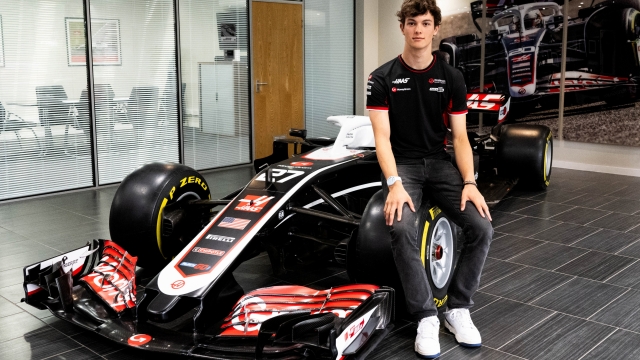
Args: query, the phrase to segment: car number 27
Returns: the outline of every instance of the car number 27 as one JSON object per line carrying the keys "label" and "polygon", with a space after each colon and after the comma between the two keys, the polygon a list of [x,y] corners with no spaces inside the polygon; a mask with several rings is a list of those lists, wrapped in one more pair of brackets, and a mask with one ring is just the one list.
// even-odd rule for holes
{"label": "car number 27", "polygon": [[[295,170],[275,169],[272,169],[272,177],[277,178],[284,177],[276,182],[278,183],[284,183],[302,175],[306,172],[303,171]],[[266,181],[266,172],[259,176],[256,180],[259,181]],[[289,176],[282,177],[286,175]]]}

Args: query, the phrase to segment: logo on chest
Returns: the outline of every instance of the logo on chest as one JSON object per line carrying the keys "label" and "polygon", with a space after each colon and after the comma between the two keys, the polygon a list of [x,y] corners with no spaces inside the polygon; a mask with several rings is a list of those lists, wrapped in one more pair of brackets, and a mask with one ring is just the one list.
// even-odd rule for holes
{"label": "logo on chest", "polygon": [[442,93],[446,90],[442,87],[432,87],[428,90],[434,92]]}
{"label": "logo on chest", "polygon": [[393,81],[392,80],[392,84],[407,84],[410,79],[411,78],[400,78]]}

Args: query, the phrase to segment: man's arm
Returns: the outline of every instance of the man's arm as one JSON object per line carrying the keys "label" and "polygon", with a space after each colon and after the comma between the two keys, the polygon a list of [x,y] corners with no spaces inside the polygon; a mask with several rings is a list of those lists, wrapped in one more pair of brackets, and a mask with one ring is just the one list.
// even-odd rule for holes
{"label": "man's arm", "polygon": [[[388,111],[370,111],[369,114],[371,121],[375,139],[377,158],[385,178],[398,175],[395,159],[392,150],[390,140],[390,127]],[[408,203],[411,210],[415,212],[414,205],[410,197],[403,187],[401,181],[397,181],[389,187],[389,194],[386,200],[384,209],[386,224],[390,226],[393,225],[393,221],[397,210],[397,220],[401,222],[402,214],[402,210],[404,203]]]}
{"label": "man's arm", "polygon": [[[449,115],[450,122],[453,139],[453,144],[456,162],[464,182],[471,182],[475,183],[474,167],[473,162],[473,156],[466,129],[466,115]],[[471,201],[476,207],[481,216],[486,217],[492,221],[488,207],[483,197],[478,190],[477,186],[471,185],[465,185],[462,190],[461,203],[461,212],[465,209],[466,201]]]}

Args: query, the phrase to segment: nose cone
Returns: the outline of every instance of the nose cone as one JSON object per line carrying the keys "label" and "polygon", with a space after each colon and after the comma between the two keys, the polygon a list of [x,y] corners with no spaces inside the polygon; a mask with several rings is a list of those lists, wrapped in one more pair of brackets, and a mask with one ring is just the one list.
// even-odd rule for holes
{"label": "nose cone", "polygon": [[535,81],[534,83],[526,85],[527,86],[519,86],[515,85],[510,86],[510,95],[514,98],[520,98],[530,96],[534,94],[536,90],[536,86]]}

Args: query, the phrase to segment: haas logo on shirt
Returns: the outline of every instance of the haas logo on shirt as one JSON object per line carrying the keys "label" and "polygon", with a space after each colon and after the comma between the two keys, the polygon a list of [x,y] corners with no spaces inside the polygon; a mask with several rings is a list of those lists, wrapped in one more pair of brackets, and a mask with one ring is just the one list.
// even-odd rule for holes
{"label": "haas logo on shirt", "polygon": [[391,82],[394,84],[407,84],[410,79],[411,78],[400,78],[393,81]]}

